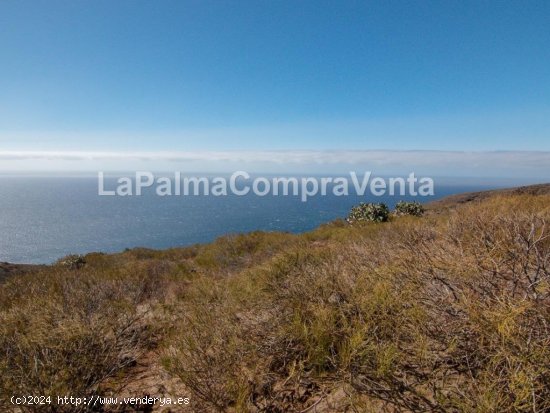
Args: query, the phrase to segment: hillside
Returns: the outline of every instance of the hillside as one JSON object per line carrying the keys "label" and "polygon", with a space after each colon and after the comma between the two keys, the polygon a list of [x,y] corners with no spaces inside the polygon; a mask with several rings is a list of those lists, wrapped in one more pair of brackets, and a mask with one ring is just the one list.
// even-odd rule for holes
{"label": "hillside", "polygon": [[38,271],[44,266],[36,265],[18,264],[14,264],[6,262],[0,262],[0,282],[9,277],[15,275]]}
{"label": "hillside", "polygon": [[51,404],[26,406],[25,412],[121,411],[236,412],[550,412],[550,241],[547,224],[550,219],[550,185],[504,191],[462,195],[432,204],[424,217],[395,217],[388,223],[351,225],[339,220],[302,235],[257,232],[220,238],[212,244],[159,251],[136,249],[113,255],[89,254],[78,266],[70,261],[10,277],[0,285],[0,411],[19,411],[8,402],[11,395],[134,396],[189,397],[189,404],[174,406],[116,404],[93,407]]}
{"label": "hillside", "polygon": [[499,195],[550,195],[550,184],[538,184],[536,185],[524,186],[520,187],[474,192],[461,193],[459,194],[449,196],[437,201],[427,204],[427,209],[430,211],[440,211],[449,208],[454,208],[462,204],[480,201]]}

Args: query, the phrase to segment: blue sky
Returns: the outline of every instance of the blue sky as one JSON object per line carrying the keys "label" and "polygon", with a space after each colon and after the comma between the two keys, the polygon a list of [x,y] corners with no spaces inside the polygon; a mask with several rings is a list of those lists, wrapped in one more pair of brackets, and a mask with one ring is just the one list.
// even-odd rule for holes
{"label": "blue sky", "polygon": [[[2,169],[44,166],[44,161],[23,163],[20,154],[26,151],[115,151],[122,157],[129,152],[198,151],[247,151],[386,150],[397,151],[420,150],[443,151],[550,151],[550,2],[546,1],[330,1],[37,1],[0,1],[0,152],[4,152]],[[47,168],[62,168],[59,156]],[[546,177],[550,167],[539,170]]]}

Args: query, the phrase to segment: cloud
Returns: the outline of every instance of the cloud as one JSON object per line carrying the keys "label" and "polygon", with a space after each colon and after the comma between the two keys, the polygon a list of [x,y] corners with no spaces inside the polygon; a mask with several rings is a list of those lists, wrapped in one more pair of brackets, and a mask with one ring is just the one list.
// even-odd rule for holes
{"label": "cloud", "polygon": [[46,165],[48,170],[56,169],[63,170],[68,164],[72,170],[79,169],[129,170],[142,168],[159,169],[174,169],[183,166],[215,171],[222,169],[249,168],[260,172],[296,170],[321,172],[362,168],[392,173],[401,173],[405,171],[420,171],[431,174],[466,176],[529,176],[543,178],[550,178],[550,151],[464,151],[394,150],[302,150],[279,150],[275,151],[184,151],[174,152],[160,151],[154,152],[60,151],[0,151],[0,165],[11,166],[21,170],[29,169],[38,170]]}
{"label": "cloud", "polygon": [[117,160],[182,162],[205,161],[248,162],[263,162],[285,164],[358,164],[369,163],[382,165],[393,164],[405,164],[446,165],[450,162],[460,164],[468,163],[481,164],[488,162],[524,165],[528,164],[533,165],[547,166],[550,162],[550,151],[445,151],[411,150],[406,151],[390,150],[330,150],[317,151],[313,150],[301,151],[292,150],[286,151],[200,151],[178,152],[112,152],[70,151],[0,151],[0,160],[35,160],[58,161],[96,161]]}

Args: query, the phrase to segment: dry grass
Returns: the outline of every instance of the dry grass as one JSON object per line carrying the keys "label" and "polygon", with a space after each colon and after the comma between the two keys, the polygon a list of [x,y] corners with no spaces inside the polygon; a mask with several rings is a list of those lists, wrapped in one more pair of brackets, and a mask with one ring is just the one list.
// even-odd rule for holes
{"label": "dry grass", "polygon": [[[151,346],[158,324],[151,322],[150,313],[155,299],[159,299],[162,294],[159,282],[160,274],[145,266],[134,264],[131,268],[122,267],[117,271],[98,270],[93,268],[75,271],[58,268],[35,274],[12,278],[2,286],[0,297],[0,346],[2,353],[0,360],[0,394],[3,404],[2,408],[8,410],[7,398],[12,395],[47,395],[58,396],[71,395],[83,397],[102,393],[101,385],[115,379],[117,390],[127,382],[121,373],[135,362],[138,357]],[[85,411],[74,407],[54,408],[36,406],[25,409],[31,411]]]}
{"label": "dry grass", "polygon": [[178,379],[182,390],[192,396],[190,410],[205,412],[355,411],[360,412],[550,412],[550,217],[550,196],[509,195],[496,196],[427,217],[400,217],[383,224],[348,225],[339,221],[300,236],[267,232],[225,237],[209,245],[164,251],[134,250],[111,256],[97,254],[86,256],[86,265],[78,270],[55,268],[11,279],[0,287],[1,397],[14,393],[89,393],[112,391],[130,379],[127,368],[145,352],[154,347],[168,375]]}

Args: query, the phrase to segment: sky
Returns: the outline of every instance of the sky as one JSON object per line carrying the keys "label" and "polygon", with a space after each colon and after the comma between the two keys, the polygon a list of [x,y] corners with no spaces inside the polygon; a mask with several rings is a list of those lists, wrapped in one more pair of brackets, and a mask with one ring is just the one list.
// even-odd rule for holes
{"label": "sky", "polygon": [[434,174],[502,176],[550,177],[550,1],[207,1],[0,0],[0,171],[106,169],[244,169],[333,171],[359,167],[377,167],[385,173],[414,168]]}

